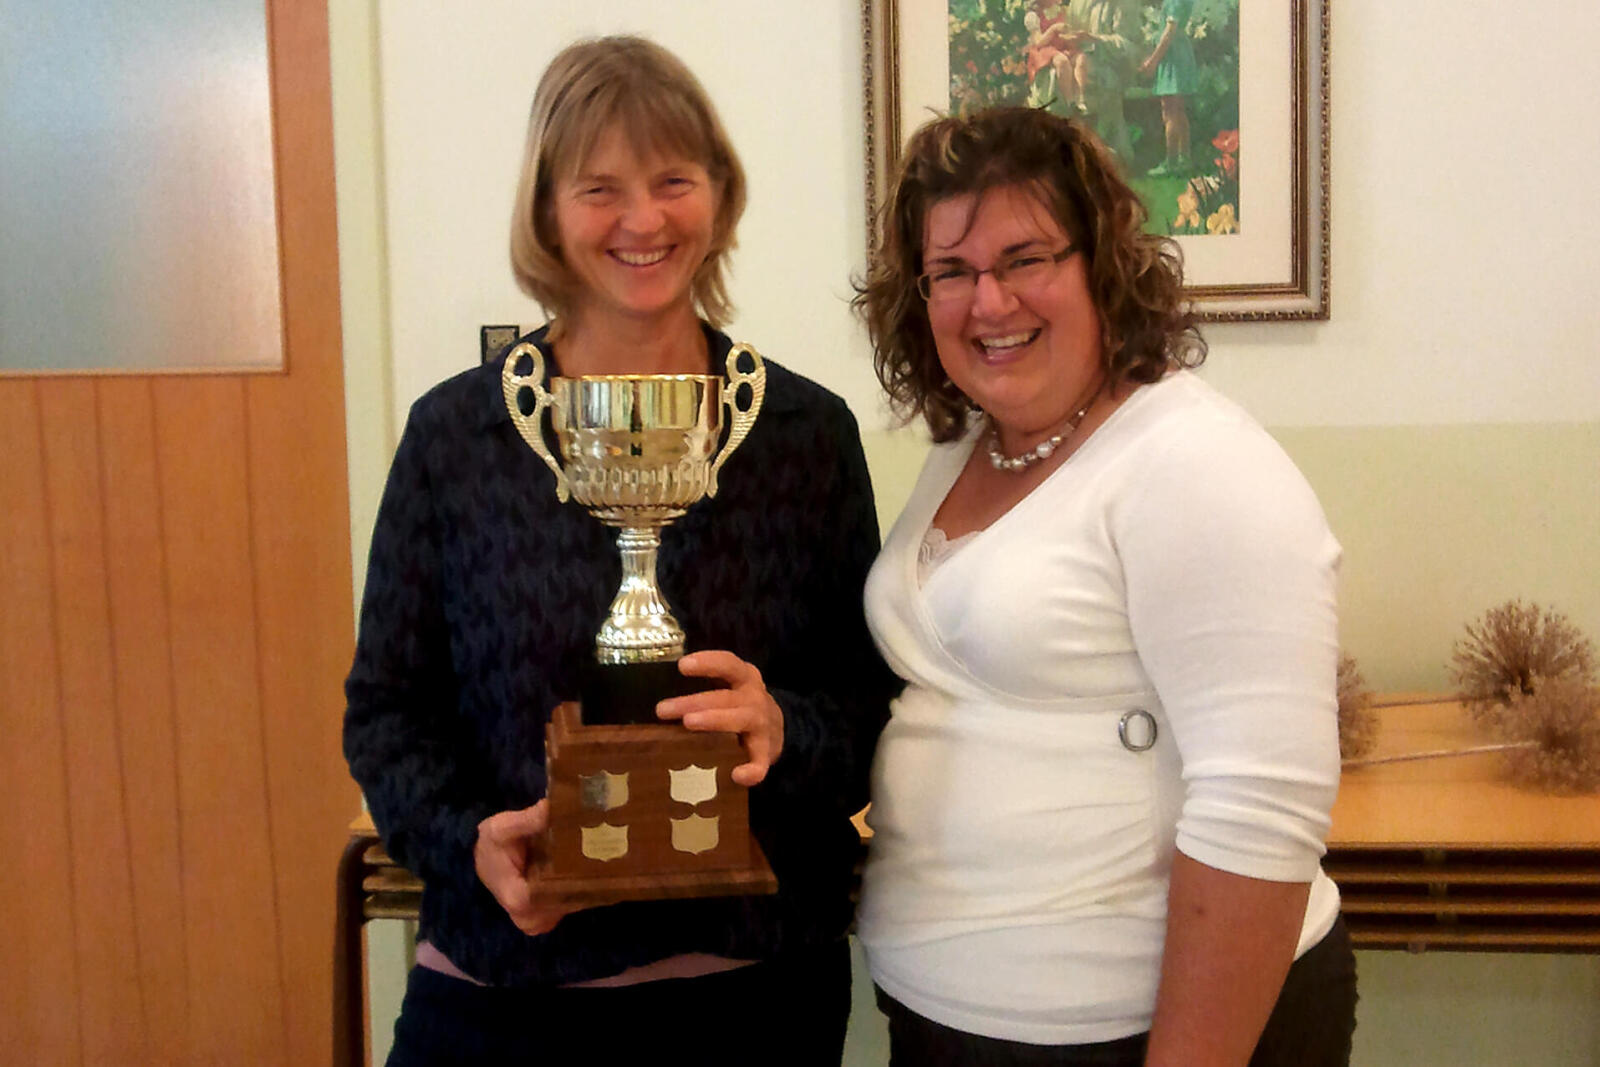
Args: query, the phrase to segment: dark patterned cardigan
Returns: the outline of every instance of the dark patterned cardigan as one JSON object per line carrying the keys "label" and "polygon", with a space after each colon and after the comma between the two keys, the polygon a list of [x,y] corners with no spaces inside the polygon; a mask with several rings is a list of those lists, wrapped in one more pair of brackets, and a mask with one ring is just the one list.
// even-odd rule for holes
{"label": "dark patterned cardigan", "polygon": [[[895,681],[879,659],[864,623],[861,589],[879,544],[873,498],[855,419],[840,398],[769,360],[767,395],[756,425],[720,473],[720,491],[663,531],[659,582],[693,649],[724,648],[757,665],[784,714],[782,755],[750,797],[752,828],[780,880],[776,896],[625,904],[575,913],[543,937],[522,935],[475,875],[472,852],[480,819],[530,805],[546,793],[542,738],[551,707],[576,695],[579,658],[592,655],[593,639],[621,577],[614,535],[574,502],[557,503],[551,473],[517,434],[503,405],[501,359],[442,382],[413,405],[383,495],[373,536],[354,664],[346,684],[345,753],[390,854],[425,880],[420,932],[466,972],[492,984],[551,984],[600,977],[679,952],[698,951],[755,959],[842,936],[850,918],[849,889],[859,842],[848,817],[865,802],[868,766]],[[708,328],[714,366],[721,366],[731,342]]]}

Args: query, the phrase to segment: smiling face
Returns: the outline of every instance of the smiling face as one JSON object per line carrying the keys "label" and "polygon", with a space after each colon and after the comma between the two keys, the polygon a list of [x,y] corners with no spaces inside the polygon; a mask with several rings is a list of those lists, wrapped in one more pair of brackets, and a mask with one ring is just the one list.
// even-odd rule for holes
{"label": "smiling face", "polygon": [[[1068,257],[1035,279],[1007,288],[988,273],[980,275],[970,299],[930,300],[926,308],[939,361],[952,382],[995,420],[1010,444],[1032,444],[1056,431],[1102,380],[1101,321],[1089,291],[1087,256],[1082,252]],[[1066,230],[1031,190],[1010,184],[979,194],[964,194],[940,200],[929,209],[925,225],[922,262],[924,271],[963,266],[983,270],[1021,256],[1056,254],[1072,243]]]}
{"label": "smiling face", "polygon": [[643,320],[693,311],[692,283],[714,242],[718,190],[703,164],[654,152],[639,154],[620,127],[614,124],[601,133],[583,166],[555,186],[552,206],[561,257],[578,283],[571,309],[575,317],[610,313]]}

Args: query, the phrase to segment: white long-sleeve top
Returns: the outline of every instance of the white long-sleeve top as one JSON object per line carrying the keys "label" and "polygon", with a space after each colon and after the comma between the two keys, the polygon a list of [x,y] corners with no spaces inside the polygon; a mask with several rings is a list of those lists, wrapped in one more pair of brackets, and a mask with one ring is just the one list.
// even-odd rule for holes
{"label": "white long-sleeve top", "polygon": [[[1313,883],[1297,955],[1321,940],[1338,914],[1338,891],[1319,866],[1338,780],[1336,574],[1341,551],[1305,478],[1258,424],[1191,373],[1181,372],[1138,390],[1028,497],[953,552],[919,585],[917,555],[935,513],[978,441],[978,432],[934,449],[869,578],[865,597],[870,627],[888,663],[908,682],[876,751],[869,823],[874,831],[857,922],[874,980],[913,1011],[967,1032],[1044,1044],[1086,1043],[1139,1033],[1150,1026],[1159,975],[1173,849],[1219,870],[1262,879]],[[1156,744],[1137,752],[1148,719],[1155,720]]]}

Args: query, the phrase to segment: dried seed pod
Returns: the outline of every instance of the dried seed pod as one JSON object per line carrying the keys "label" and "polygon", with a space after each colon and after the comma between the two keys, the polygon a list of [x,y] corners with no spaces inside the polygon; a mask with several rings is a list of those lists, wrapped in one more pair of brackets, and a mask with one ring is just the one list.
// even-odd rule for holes
{"label": "dried seed pod", "polygon": [[1534,695],[1542,683],[1571,675],[1585,685],[1594,681],[1595,648],[1563,614],[1515,599],[1490,610],[1480,620],[1466,625],[1467,636],[1455,644],[1452,655],[1452,673],[1462,700],[1473,720],[1498,736],[1504,735],[1506,713],[1513,699]]}
{"label": "dried seed pod", "polygon": [[1346,760],[1364,757],[1375,749],[1379,728],[1379,717],[1372,705],[1373,694],[1368,690],[1354,657],[1341,654],[1337,670],[1338,737],[1341,758]]}
{"label": "dried seed pod", "polygon": [[1506,753],[1508,774],[1517,784],[1553,793],[1585,793],[1600,789],[1600,691],[1573,671],[1551,679],[1536,679],[1531,693],[1514,695],[1503,711],[1503,730],[1509,740],[1534,742],[1535,746]]}

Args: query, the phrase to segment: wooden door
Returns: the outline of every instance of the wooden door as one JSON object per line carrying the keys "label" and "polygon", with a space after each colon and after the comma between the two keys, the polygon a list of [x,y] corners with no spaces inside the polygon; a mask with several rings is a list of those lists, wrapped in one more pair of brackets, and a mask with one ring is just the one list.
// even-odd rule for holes
{"label": "wooden door", "polygon": [[326,7],[308,0],[268,2],[286,373],[0,378],[0,909],[8,948],[0,976],[0,1062],[23,1064],[316,1064],[329,1062],[335,863],[359,798],[340,757],[341,684],[353,642]]}

